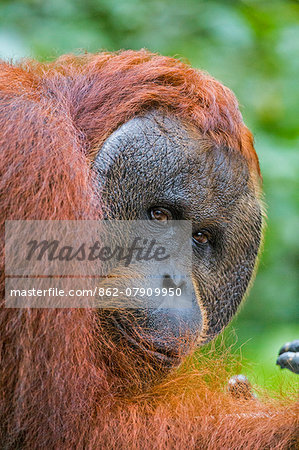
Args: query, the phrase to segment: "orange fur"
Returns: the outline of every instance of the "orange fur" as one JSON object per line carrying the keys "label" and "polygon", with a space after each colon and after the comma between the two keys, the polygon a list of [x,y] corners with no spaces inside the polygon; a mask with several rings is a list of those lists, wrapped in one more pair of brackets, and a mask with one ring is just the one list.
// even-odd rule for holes
{"label": "orange fur", "polygon": [[[237,448],[287,448],[295,446],[298,406],[287,399],[243,402],[232,398],[222,388],[227,377],[224,363],[220,358],[207,360],[202,366],[181,370],[145,394],[123,394],[123,386],[138,385],[139,372],[130,365],[127,353],[112,343],[106,330],[102,329],[93,310],[11,310],[3,308],[0,317],[1,341],[1,399],[0,412],[1,430],[0,439],[5,448],[206,448],[210,449]],[[244,154],[252,168],[252,174],[260,174],[258,160],[253,147],[252,136],[243,123],[236,99],[230,91],[205,73],[193,69],[177,60],[156,55],[143,50],[138,52],[128,51],[119,53],[62,57],[53,63],[47,64],[26,61],[16,67],[2,62],[0,70],[1,222],[1,236],[3,241],[5,219],[96,219],[100,217],[100,199],[96,196],[90,162],[104,141],[119,125],[151,108],[167,109],[195,124],[202,133],[219,145],[227,145]],[[4,299],[4,249],[1,254],[1,294]],[[110,369],[117,361],[119,373]],[[144,371],[151,369],[144,362]]]}

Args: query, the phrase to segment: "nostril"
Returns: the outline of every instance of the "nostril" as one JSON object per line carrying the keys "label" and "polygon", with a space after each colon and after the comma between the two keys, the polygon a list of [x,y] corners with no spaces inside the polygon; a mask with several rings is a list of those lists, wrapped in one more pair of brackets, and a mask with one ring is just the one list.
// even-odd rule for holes
{"label": "nostril", "polygon": [[174,288],[176,286],[172,279],[172,278],[169,274],[165,274],[163,277],[163,279],[162,284],[163,288],[169,289],[170,288]]}
{"label": "nostril", "polygon": [[186,281],[180,281],[182,282],[175,286],[178,288],[182,288],[186,286]]}
{"label": "nostril", "polygon": [[162,281],[163,288],[167,288],[165,289],[172,288],[182,288],[186,283],[186,281],[181,281],[180,283],[176,284],[172,277],[168,274],[164,274],[166,275],[163,275],[163,283]]}

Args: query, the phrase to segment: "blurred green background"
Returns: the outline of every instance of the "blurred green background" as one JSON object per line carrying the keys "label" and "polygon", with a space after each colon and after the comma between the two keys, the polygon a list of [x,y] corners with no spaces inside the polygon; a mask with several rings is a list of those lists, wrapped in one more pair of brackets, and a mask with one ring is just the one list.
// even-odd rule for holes
{"label": "blurred green background", "polygon": [[265,236],[265,247],[254,286],[247,301],[226,333],[237,351],[246,360],[244,372],[248,374],[253,382],[276,388],[286,382],[297,383],[296,376],[274,366],[278,349],[285,342],[299,337],[299,279],[298,275],[299,261],[299,147],[299,5],[298,1],[278,0],[267,1],[253,0],[234,1],[194,0],[28,0],[8,1],[0,0],[0,58],[16,60],[21,57],[33,57],[43,60],[51,60],[63,53],[70,52],[147,48],[164,54],[188,59],[193,66],[206,70],[232,89],[237,94],[245,121],[254,133],[264,179],[265,200],[268,213],[268,225]]}

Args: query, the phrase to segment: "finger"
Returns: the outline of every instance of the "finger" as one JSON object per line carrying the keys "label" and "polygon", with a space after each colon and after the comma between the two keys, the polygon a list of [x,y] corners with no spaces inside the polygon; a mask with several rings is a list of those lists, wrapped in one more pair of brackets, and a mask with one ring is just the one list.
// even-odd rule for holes
{"label": "finger", "polygon": [[250,400],[248,399],[253,399],[256,397],[255,396],[252,391],[252,387],[249,381],[245,376],[240,374],[235,376],[231,377],[228,382],[228,390],[230,394],[236,398]]}
{"label": "finger", "polygon": [[282,369],[286,368],[293,372],[297,374],[299,374],[299,353],[297,352],[288,352],[281,354],[278,358],[276,364],[280,366]]}
{"label": "finger", "polygon": [[280,355],[287,352],[299,352],[299,340],[295,340],[287,343],[280,349],[279,354]]}

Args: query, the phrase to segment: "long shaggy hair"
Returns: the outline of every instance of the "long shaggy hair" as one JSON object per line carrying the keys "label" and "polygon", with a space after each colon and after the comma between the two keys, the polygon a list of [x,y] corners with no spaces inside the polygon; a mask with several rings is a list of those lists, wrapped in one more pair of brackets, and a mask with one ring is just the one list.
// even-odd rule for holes
{"label": "long shaggy hair", "polygon": [[[295,445],[298,407],[288,399],[241,400],[228,395],[223,387],[227,378],[224,358],[206,358],[199,368],[191,363],[144,393],[140,393],[140,368],[135,370],[130,357],[130,350],[117,347],[93,309],[7,309],[3,303],[0,319],[1,340],[0,399],[0,438],[3,448],[125,448],[228,448],[289,448]],[[143,50],[80,56],[66,55],[49,64],[26,61],[15,66],[5,63],[0,64],[0,158],[1,238],[4,243],[4,220],[74,220],[97,219],[101,217],[101,202],[94,185],[92,161],[105,139],[124,122],[153,108],[167,110],[196,125],[203,135],[215,142],[238,150],[247,158],[253,177],[259,178],[260,172],[251,134],[244,124],[235,98],[231,91],[209,76],[175,59],[164,57]],[[4,244],[1,255],[1,295],[4,300]],[[144,361],[143,372],[151,371],[151,366]],[[138,387],[133,391],[123,390],[130,385]]]}

